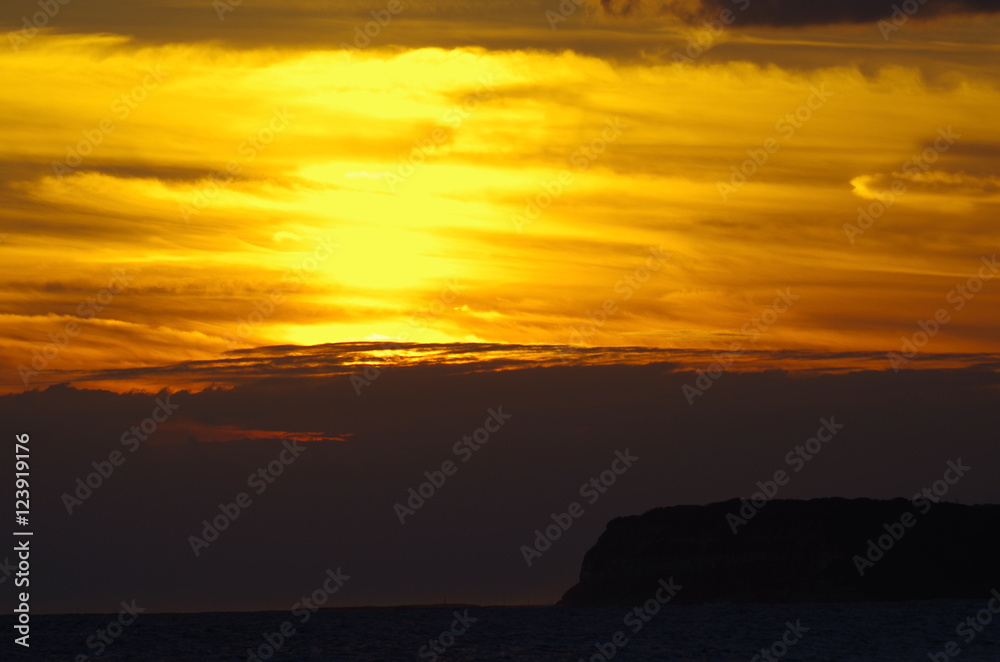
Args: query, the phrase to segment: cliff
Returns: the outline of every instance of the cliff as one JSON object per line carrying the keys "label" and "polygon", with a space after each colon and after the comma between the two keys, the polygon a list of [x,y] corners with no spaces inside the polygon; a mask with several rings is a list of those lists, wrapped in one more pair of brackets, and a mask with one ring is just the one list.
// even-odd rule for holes
{"label": "cliff", "polygon": [[642,515],[615,519],[585,556],[579,582],[566,592],[559,604],[571,606],[640,604],[654,595],[659,579],[671,579],[682,587],[673,601],[681,603],[726,602],[810,602],[966,598],[988,598],[992,589],[1000,588],[1000,505],[969,506],[925,501],[827,498],[807,501],[779,500],[766,502],[759,510],[741,499],[701,506],[679,506],[655,509]]}

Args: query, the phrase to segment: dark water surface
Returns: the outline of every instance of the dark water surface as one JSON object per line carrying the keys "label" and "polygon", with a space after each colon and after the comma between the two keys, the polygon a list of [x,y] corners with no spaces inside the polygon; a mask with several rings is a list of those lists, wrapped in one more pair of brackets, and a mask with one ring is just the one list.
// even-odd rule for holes
{"label": "dark water surface", "polygon": [[[986,599],[867,604],[812,604],[667,606],[655,614],[628,617],[629,608],[473,607],[411,607],[325,610],[306,616],[283,612],[189,614],[141,614],[130,626],[109,628],[118,637],[104,645],[95,633],[117,622],[117,616],[95,615],[34,616],[29,651],[13,644],[13,618],[3,617],[7,638],[2,659],[62,660],[72,662],[131,660],[152,662],[251,661],[250,650],[274,661],[332,661],[437,660],[454,662],[480,660],[571,661],[764,661],[763,648],[774,661],[926,661],[932,659],[966,662],[1000,662],[1000,616],[989,612]],[[942,652],[952,640],[960,649],[951,658]],[[285,622],[295,633],[284,637],[277,634]],[[434,639],[442,652],[435,652],[428,643]],[[971,616],[974,625],[961,624]]]}

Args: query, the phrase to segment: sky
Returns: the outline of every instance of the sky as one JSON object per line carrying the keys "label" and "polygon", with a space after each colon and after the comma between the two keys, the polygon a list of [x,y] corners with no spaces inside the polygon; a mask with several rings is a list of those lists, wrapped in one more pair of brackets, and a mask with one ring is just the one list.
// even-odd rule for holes
{"label": "sky", "polygon": [[[348,378],[288,373],[224,388],[144,394],[59,386],[0,397],[0,418],[9,432],[32,435],[33,608],[43,613],[113,612],[124,598],[157,612],[287,610],[333,568],[352,577],[330,603],[335,606],[462,603],[552,605],[578,580],[584,556],[612,520],[664,506],[750,499],[781,470],[789,479],[772,493],[778,499],[911,497],[944,482],[951,461],[969,469],[938,499],[965,504],[1000,503],[1000,452],[994,439],[1000,382],[995,369],[864,371],[808,376],[782,371],[728,371],[690,405],[680,391],[695,380],[684,364],[622,362],[513,369],[502,359],[484,359],[474,366],[431,364],[388,367],[358,395]],[[582,511],[539,557],[530,552],[539,534],[576,503]],[[252,501],[209,542],[206,528],[243,493]],[[10,579],[0,572],[1,599],[13,609]],[[826,421],[835,433],[815,448]],[[298,442],[298,458],[285,453],[288,441]],[[434,477],[450,461],[452,476]],[[618,453],[634,459],[627,468],[618,461]],[[409,490],[429,495],[421,505]],[[752,519],[739,533],[754,535]],[[854,541],[863,555],[868,538]],[[0,550],[0,569],[10,554]]]}
{"label": "sky", "polygon": [[[3,384],[7,391],[58,381],[58,371],[152,366],[214,358],[231,349],[375,340],[720,349],[783,290],[801,298],[754,343],[760,349],[890,352],[932,314],[994,254],[996,202],[997,17],[992,3],[940,3],[880,26],[870,4],[820,3],[807,12],[785,2],[762,5],[667,3],[564,4],[540,3],[413,2],[387,7],[362,3],[245,3],[220,11],[207,2],[67,3],[31,38],[25,29],[8,32],[2,59],[2,270]],[[955,314],[926,353],[996,352],[996,287],[986,286]],[[37,358],[66,326],[84,320],[67,350]],[[36,5],[12,2],[5,22],[12,30]],[[600,325],[578,332],[611,299],[614,310]]]}
{"label": "sky", "polygon": [[[900,2],[753,0],[166,0],[9,1],[0,12],[0,398],[6,430],[44,438],[41,515],[54,549],[74,548],[118,579],[100,584],[53,555],[43,608],[53,612],[101,610],[138,585],[159,610],[279,608],[290,580],[302,583],[337,549],[367,577],[343,604],[398,604],[441,600],[552,602],[573,583],[583,554],[612,518],[675,503],[703,503],[745,496],[822,417],[854,415],[841,451],[787,496],[910,496],[963,451],[979,468],[955,495],[970,502],[997,500],[996,454],[987,443],[997,405],[1000,158],[1000,1]],[[510,446],[458,475],[453,499],[427,523],[398,524],[392,507],[495,407],[511,410]],[[315,450],[299,477],[262,494],[244,530],[197,557],[186,542],[217,504],[246,488],[244,475],[294,441]],[[629,444],[646,458],[534,574],[527,573],[517,546]],[[74,515],[63,497],[115,449],[135,459]],[[270,548],[274,527],[296,543],[257,592],[240,575],[255,562],[239,550]],[[185,404],[135,447],[121,438],[170,395]],[[143,579],[142,540],[158,541],[149,562],[182,569],[190,583]]]}

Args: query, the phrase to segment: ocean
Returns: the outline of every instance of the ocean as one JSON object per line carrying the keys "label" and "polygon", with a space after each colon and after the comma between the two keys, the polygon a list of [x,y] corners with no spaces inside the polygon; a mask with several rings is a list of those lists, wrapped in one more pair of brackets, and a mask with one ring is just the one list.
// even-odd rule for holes
{"label": "ocean", "polygon": [[[139,614],[132,623],[117,627],[118,615],[62,615],[33,617],[29,651],[9,643],[16,653],[7,658],[73,662],[131,660],[148,662],[271,661],[360,661],[423,660],[447,662],[500,660],[532,662],[567,661],[601,662],[605,660],[701,662],[836,661],[875,662],[927,661],[1000,662],[1000,627],[985,601],[936,600],[866,604],[669,605],[654,613],[625,608],[489,607],[457,606],[334,609],[296,616],[289,612],[178,614]],[[12,631],[12,617],[5,616],[8,634]]]}

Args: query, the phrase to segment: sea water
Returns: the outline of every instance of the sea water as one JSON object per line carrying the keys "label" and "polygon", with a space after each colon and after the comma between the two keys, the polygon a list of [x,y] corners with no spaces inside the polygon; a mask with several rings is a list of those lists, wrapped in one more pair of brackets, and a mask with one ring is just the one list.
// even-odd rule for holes
{"label": "sea water", "polygon": [[116,616],[98,615],[33,616],[29,650],[13,644],[13,619],[3,616],[8,636],[4,660],[25,659],[76,662],[131,660],[150,662],[267,661],[365,661],[423,660],[446,662],[490,660],[551,661],[630,661],[765,662],[769,660],[794,661],[920,662],[931,660],[966,662],[1000,662],[1000,614],[991,613],[987,599],[853,604],[669,605],[652,614],[625,607],[580,608],[455,606],[337,609],[316,611],[305,624],[289,612],[178,614],[140,614],[132,625],[108,628]]}

